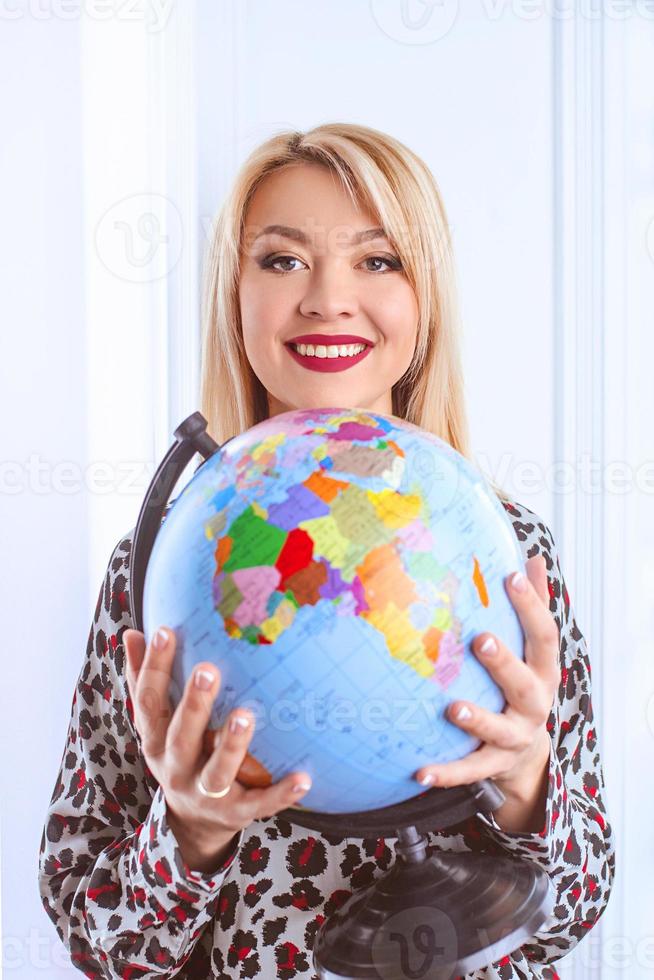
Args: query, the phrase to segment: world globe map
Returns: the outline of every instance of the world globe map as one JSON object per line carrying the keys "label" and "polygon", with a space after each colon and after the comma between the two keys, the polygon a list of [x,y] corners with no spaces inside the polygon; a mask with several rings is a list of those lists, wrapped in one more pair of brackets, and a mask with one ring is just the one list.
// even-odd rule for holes
{"label": "world globe map", "polygon": [[160,624],[174,629],[177,643],[170,690],[171,705],[177,706],[190,673],[201,660],[216,663],[222,684],[212,708],[210,728],[221,729],[230,710],[241,705],[253,711],[256,726],[249,748],[256,785],[269,785],[293,770],[308,771],[313,785],[297,806],[326,813],[358,812],[399,803],[424,791],[413,775],[421,765],[457,760],[477,748],[480,741],[447,719],[445,708],[460,697],[497,712],[504,708],[504,695],[470,649],[471,641],[482,631],[490,630],[522,658],[524,635],[503,583],[507,575],[524,565],[516,535],[500,500],[474,465],[439,437],[399,418],[358,409],[322,408],[290,411],[268,419],[229,440],[202,464],[169,508],[155,541],[144,582],[144,630],[147,642]]}

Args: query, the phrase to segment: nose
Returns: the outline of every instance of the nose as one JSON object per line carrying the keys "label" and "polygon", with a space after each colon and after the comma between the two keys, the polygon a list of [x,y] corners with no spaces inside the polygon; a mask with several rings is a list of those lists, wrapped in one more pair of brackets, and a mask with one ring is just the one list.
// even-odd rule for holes
{"label": "nose", "polygon": [[337,320],[342,317],[356,316],[359,306],[354,285],[346,281],[347,274],[341,269],[333,267],[315,271],[308,280],[306,290],[300,304],[300,311],[304,316],[325,321]]}

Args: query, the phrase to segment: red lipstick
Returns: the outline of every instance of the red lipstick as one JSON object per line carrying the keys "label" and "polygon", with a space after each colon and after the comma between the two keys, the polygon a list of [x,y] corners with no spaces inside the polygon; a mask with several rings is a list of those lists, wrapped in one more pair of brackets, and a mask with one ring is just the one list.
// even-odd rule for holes
{"label": "red lipstick", "polygon": [[[362,352],[353,356],[345,357],[321,357],[302,355],[293,348],[289,342],[285,346],[293,358],[304,367],[313,371],[330,373],[343,371],[358,363],[366,357],[370,352],[372,347],[367,345]],[[313,341],[297,340],[296,343],[311,343]],[[364,343],[364,341],[352,340],[347,343]]]}
{"label": "red lipstick", "polygon": [[288,343],[302,344],[318,344],[327,346],[332,345],[343,345],[364,343],[369,346],[374,346],[370,341],[358,336],[348,334],[336,335],[309,334],[291,338]]}

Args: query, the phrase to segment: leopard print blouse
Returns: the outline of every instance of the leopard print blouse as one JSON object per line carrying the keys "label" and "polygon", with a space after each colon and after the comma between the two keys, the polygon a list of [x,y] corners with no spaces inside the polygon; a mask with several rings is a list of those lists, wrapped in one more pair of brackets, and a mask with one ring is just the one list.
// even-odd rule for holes
{"label": "leopard print blouse", "polygon": [[[393,862],[395,838],[339,838],[300,828],[277,816],[256,820],[240,832],[225,863],[213,873],[194,872],[185,862],[166,819],[166,800],[143,757],[126,680],[122,632],[131,626],[129,595],[130,532],[114,546],[99,594],[82,666],[72,699],[71,717],[60,767],[45,820],[39,852],[39,885],[43,906],[75,966],[90,980],[145,980],[174,976],[182,980],[249,978],[317,980],[311,953],[320,924],[353,893],[385,873]],[[557,894],[554,914],[531,940],[508,956],[465,976],[474,980],[559,977],[553,965],[586,936],[606,908],[615,871],[614,838],[605,807],[603,774],[591,700],[591,666],[584,638],[576,622],[550,529],[522,504],[504,503],[525,558],[542,553],[546,558],[551,611],[560,630],[561,685],[547,724],[552,740],[545,825],[540,833],[507,832],[481,813],[445,831],[429,832],[430,848],[516,855],[538,863],[548,874]]]}

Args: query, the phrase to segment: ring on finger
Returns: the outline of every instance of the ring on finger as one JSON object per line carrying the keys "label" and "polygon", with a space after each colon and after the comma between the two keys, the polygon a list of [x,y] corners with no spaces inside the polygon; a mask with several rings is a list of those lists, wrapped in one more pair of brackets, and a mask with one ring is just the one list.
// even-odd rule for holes
{"label": "ring on finger", "polygon": [[203,784],[201,776],[198,776],[197,781],[197,786],[201,793],[207,797],[215,799],[224,797],[229,793],[232,784],[228,784],[223,790],[215,791],[208,790]]}

